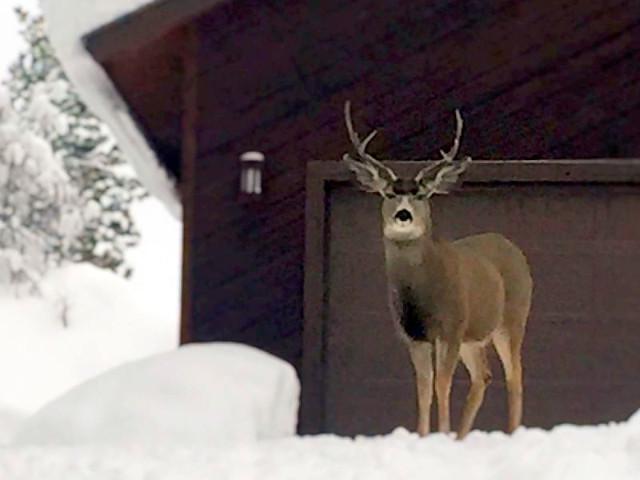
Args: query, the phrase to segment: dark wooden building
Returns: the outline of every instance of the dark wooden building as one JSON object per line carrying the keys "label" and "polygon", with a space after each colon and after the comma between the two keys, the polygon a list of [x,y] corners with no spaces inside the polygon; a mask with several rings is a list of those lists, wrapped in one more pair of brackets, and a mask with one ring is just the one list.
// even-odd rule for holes
{"label": "dark wooden building", "polygon": [[[435,231],[450,238],[485,230],[501,231],[521,245],[530,260],[535,282],[534,305],[525,342],[525,425],[547,427],[563,422],[590,423],[626,419],[640,404],[640,189],[640,72],[640,6],[636,0],[495,0],[491,1],[291,0],[159,0],[86,36],[86,48],[103,65],[168,171],[177,179],[184,210],[183,342],[230,340],[252,344],[290,361],[298,368],[303,384],[301,432],[329,431],[347,434],[387,432],[397,425],[414,426],[413,377],[406,353],[392,331],[386,308],[377,198],[356,190],[339,160],[349,147],[342,116],[344,100],[351,99],[360,131],[378,128],[381,134],[370,147],[381,158],[418,161],[394,164],[399,169],[414,170],[451,142],[454,127],[453,110],[460,107],[466,122],[461,151],[477,159],[459,192],[434,200]],[[248,201],[238,193],[241,153],[256,150],[265,154],[263,191],[258,201]],[[498,363],[493,362],[494,377],[476,426],[500,429],[506,421],[506,402]],[[461,368],[454,387],[454,412],[461,407],[465,377]]]}

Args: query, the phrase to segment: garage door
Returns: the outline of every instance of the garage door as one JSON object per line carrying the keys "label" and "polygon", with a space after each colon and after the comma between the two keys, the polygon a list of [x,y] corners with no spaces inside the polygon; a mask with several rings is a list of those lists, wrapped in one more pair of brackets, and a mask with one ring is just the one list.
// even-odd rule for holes
{"label": "garage door", "polygon": [[[640,406],[640,317],[640,192],[634,183],[546,182],[523,183],[470,184],[452,195],[435,198],[432,203],[435,231],[439,236],[452,239],[487,231],[501,232],[521,246],[529,260],[535,284],[532,312],[528,324],[523,351],[525,400],[523,423],[528,426],[549,427],[562,423],[585,424],[625,419]],[[322,332],[323,430],[347,435],[385,433],[400,425],[413,429],[416,415],[413,376],[407,353],[393,329],[387,308],[378,198],[344,182],[328,182],[325,195],[323,327]],[[493,378],[476,422],[477,429],[502,429],[506,424],[506,398],[501,367],[494,352],[491,359]],[[460,365],[453,385],[452,406],[454,426],[459,417],[468,384],[465,370]]]}

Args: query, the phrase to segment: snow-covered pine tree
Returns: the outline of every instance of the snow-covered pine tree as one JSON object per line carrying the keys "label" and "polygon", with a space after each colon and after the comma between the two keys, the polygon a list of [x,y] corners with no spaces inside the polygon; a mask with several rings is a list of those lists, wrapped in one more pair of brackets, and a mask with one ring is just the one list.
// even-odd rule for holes
{"label": "snow-covered pine tree", "polygon": [[47,141],[41,136],[28,130],[25,122],[12,107],[9,90],[0,86],[0,285],[13,286],[20,292],[24,287],[33,292],[38,291],[40,277],[52,263],[56,263],[67,253],[65,249],[81,231],[81,224],[78,220],[80,201],[77,189],[72,185],[59,156],[55,154]]}
{"label": "snow-covered pine tree", "polygon": [[10,68],[11,75],[8,83],[14,109],[31,131],[45,139],[61,162],[77,194],[75,210],[65,207],[61,209],[60,228],[77,233],[61,237],[60,242],[52,246],[58,261],[65,259],[77,262],[90,262],[128,276],[131,271],[124,258],[125,249],[136,244],[140,238],[130,215],[130,207],[133,201],[143,198],[146,194],[105,125],[88,110],[65,75],[46,34],[42,17],[32,15],[20,9],[16,11],[23,28],[22,35],[29,47]]}

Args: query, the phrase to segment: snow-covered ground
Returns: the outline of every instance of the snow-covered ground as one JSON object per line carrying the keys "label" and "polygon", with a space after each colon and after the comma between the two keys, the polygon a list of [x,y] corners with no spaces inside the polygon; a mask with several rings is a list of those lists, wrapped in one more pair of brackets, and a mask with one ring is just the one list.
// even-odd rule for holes
{"label": "snow-covered ground", "polygon": [[81,382],[124,362],[175,348],[178,342],[179,321],[181,226],[157,200],[146,200],[134,206],[133,214],[142,233],[141,244],[128,254],[135,271],[130,281],[90,265],[71,265],[51,272],[44,281],[44,298],[16,297],[6,293],[0,295],[0,420],[0,441],[7,436],[18,419],[32,413],[59,395]]}
{"label": "snow-covered ground", "polygon": [[637,480],[640,476],[640,415],[629,424],[589,427],[560,426],[548,433],[538,430],[519,430],[511,437],[498,433],[489,434],[473,432],[461,443],[438,434],[422,439],[400,428],[388,436],[350,439],[333,436],[295,437],[238,445],[203,447],[152,447],[141,445],[135,448],[99,447],[37,447],[0,449],[0,479],[56,480],[81,479],[103,480],[112,479],[151,480],[236,480],[306,480],[319,479],[342,480],[422,480],[459,479],[470,480]]}

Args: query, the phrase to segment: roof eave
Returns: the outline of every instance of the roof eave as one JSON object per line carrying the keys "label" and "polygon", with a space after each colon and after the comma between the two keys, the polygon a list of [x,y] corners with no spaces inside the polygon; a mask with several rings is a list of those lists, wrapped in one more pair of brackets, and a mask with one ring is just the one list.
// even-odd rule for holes
{"label": "roof eave", "polygon": [[86,48],[95,59],[101,64],[111,59],[120,52],[143,44],[161,36],[165,33],[188,22],[214,7],[229,0],[157,0],[141,8],[118,18],[83,36],[82,40]]}

